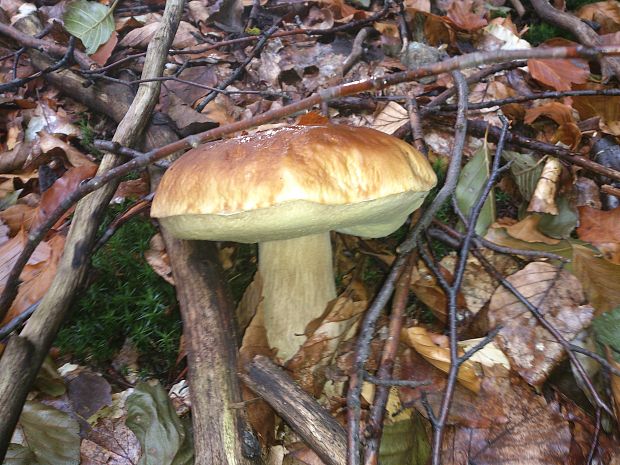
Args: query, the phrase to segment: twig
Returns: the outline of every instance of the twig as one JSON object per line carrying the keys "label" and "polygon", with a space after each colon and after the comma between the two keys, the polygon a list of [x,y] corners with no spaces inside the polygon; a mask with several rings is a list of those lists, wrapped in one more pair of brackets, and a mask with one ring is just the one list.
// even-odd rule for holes
{"label": "twig", "polygon": [[[379,368],[375,380],[381,380],[391,378],[399,344],[405,309],[408,301],[412,268],[415,262],[415,254],[410,254],[397,284],[393,301],[389,325],[388,336],[384,345]],[[379,449],[385,413],[385,409],[390,391],[390,385],[383,385],[376,382],[377,386],[367,425],[365,437],[367,438],[364,450],[364,465],[377,465]],[[369,375],[365,374],[365,379],[370,380]]]}
{"label": "twig", "polygon": [[428,157],[428,149],[425,143],[421,123],[419,107],[415,98],[407,98],[407,108],[412,136],[414,146],[422,153]]}
{"label": "twig", "polygon": [[[474,238],[474,245],[478,248],[483,247],[500,253],[514,256],[515,255],[519,255],[532,258],[545,258],[555,260],[562,262],[570,262],[570,260],[561,256],[550,252],[542,251],[518,249],[499,245],[481,237],[476,235]],[[433,224],[437,226],[450,236],[458,241],[462,240],[462,234],[445,224],[437,220],[433,220]],[[431,228],[428,231],[431,236],[445,242],[444,237],[442,232]]]}
{"label": "twig", "polygon": [[[528,138],[517,133],[510,131],[507,136],[507,143],[544,154],[550,154],[558,157],[564,161],[571,164],[582,167],[591,172],[599,174],[615,180],[620,180],[620,172],[597,163],[565,148]],[[489,125],[485,121],[470,120],[468,126],[468,131],[479,137],[484,137],[488,133],[488,140],[493,142],[498,140],[499,134],[499,128]],[[447,124],[444,117],[442,120],[437,122],[441,124]]]}
{"label": "twig", "polygon": [[[551,91],[540,92],[522,96],[510,97],[485,102],[471,103],[469,105],[470,110],[476,110],[495,107],[515,103],[522,103],[535,100],[544,99],[560,98],[574,96],[592,96],[597,95],[612,96],[616,96],[620,95],[620,89],[588,89],[586,90]],[[422,112],[445,111],[454,111],[457,105],[449,104],[439,106],[439,108],[425,108]],[[407,98],[403,96],[403,99]]]}
{"label": "twig", "polygon": [[519,17],[523,17],[526,11],[524,6],[523,5],[520,0],[510,0],[511,3],[515,9],[516,12]]}
{"label": "twig", "polygon": [[[569,31],[576,36],[580,43],[590,47],[595,47],[601,43],[599,35],[585,23],[578,18],[566,12],[561,11],[555,8],[546,0],[531,0],[532,5],[541,19]],[[603,68],[609,67],[618,80],[620,80],[620,59],[615,58],[597,57],[601,62]]]}
{"label": "twig", "polygon": [[359,446],[361,411],[360,398],[365,363],[368,357],[370,348],[370,342],[373,336],[376,322],[383,308],[393,293],[395,285],[406,263],[408,255],[416,245],[418,237],[435,214],[454,190],[460,170],[461,160],[466,134],[467,86],[460,72],[455,71],[453,75],[458,90],[460,106],[457,117],[454,150],[444,185],[418,223],[410,232],[405,242],[401,245],[399,253],[382,287],[365,314],[361,326],[356,346],[355,355],[347,396],[347,422],[348,448],[347,455],[348,465],[359,465],[360,461],[359,452]]}
{"label": "twig", "polygon": [[[260,54],[267,43],[268,39],[277,31],[280,21],[279,21],[263,33],[260,39],[250,54],[246,58],[224,82],[217,86],[217,90],[221,91],[240,78],[251,61]],[[217,92],[211,91],[196,107],[196,111],[200,113],[208,104],[217,97]]]}
{"label": "twig", "polygon": [[251,363],[246,367],[247,374],[240,375],[246,384],[256,393],[269,403],[274,409],[327,465],[345,465],[346,440],[345,432],[341,426],[316,400],[301,389],[289,376],[266,357],[257,355]]}
{"label": "twig", "polygon": [[41,76],[47,73],[53,72],[61,68],[68,66],[74,57],[75,51],[75,38],[71,35],[65,55],[58,62],[44,70],[39,71],[27,77],[15,79],[4,84],[0,84],[0,93],[16,89]]}
{"label": "twig", "polygon": [[28,308],[15,317],[13,319],[0,329],[0,341],[1,341],[26,322],[36,309],[38,306],[39,302],[36,302],[28,307]]}
{"label": "twig", "polygon": [[152,199],[155,195],[151,193],[138,200],[138,201],[128,207],[113,220],[106,229],[93,248],[93,254],[102,248],[125,223],[149,210]]}
{"label": "twig", "polygon": [[342,73],[344,77],[350,70],[361,58],[364,52],[363,45],[368,36],[373,29],[369,27],[366,27],[359,30],[353,42],[351,53],[347,57],[344,61],[342,67]]}
{"label": "twig", "polygon": [[368,373],[364,373],[364,379],[369,382],[378,386],[386,386],[390,387],[392,386],[401,387],[416,388],[422,386],[428,385],[431,383],[427,381],[415,381],[399,379],[386,379],[378,378]]}
{"label": "twig", "polygon": [[504,119],[501,135],[498,142],[489,177],[471,210],[466,226],[466,232],[462,242],[455,268],[453,280],[447,293],[448,301],[448,331],[450,346],[450,358],[452,362],[449,369],[447,382],[433,434],[432,449],[432,465],[441,465],[441,454],[444,431],[453,397],[459,368],[458,358],[457,307],[457,298],[464,276],[467,260],[475,233],[475,227],[484,204],[492,188],[498,179],[501,172],[500,168],[501,154],[505,143],[508,126],[508,121]]}
{"label": "twig", "polygon": [[[28,259],[49,228],[79,199],[103,186],[110,181],[133,171],[147,166],[155,161],[171,154],[226,135],[266,123],[310,108],[323,102],[336,98],[372,90],[379,90],[400,83],[423,77],[449,72],[456,69],[463,69],[506,60],[516,60],[526,58],[561,58],[607,54],[620,54],[620,46],[606,47],[591,49],[578,46],[546,48],[524,50],[504,50],[464,55],[415,69],[386,76],[348,83],[322,90],[306,98],[286,106],[265,112],[250,119],[233,123],[181,139],[176,142],[146,153],[122,165],[116,167],[98,176],[83,184],[64,199],[60,206],[50,214],[49,219],[34,231],[29,234],[28,241],[9,274],[0,299],[0,318],[4,317],[15,295],[19,276]],[[99,148],[114,153],[122,153],[125,149],[117,144],[104,141],[95,145]],[[441,205],[437,205],[430,214],[423,217],[424,224],[419,226],[413,235],[417,236],[430,222],[433,216]],[[415,246],[415,241],[409,241],[401,246],[410,250]],[[444,200],[451,194],[446,192]],[[611,178],[616,171],[611,170]]]}
{"label": "twig", "polygon": [[620,188],[605,184],[606,185],[602,185],[600,189],[602,193],[603,193],[614,196],[618,198],[620,198]]}
{"label": "twig", "polygon": [[[0,449],[0,461],[4,458],[16,423],[31,385],[52,343],[70,303],[86,274],[91,250],[101,218],[117,185],[116,181],[78,204],[57,272],[46,294],[20,334],[11,336],[0,362]],[[156,82],[141,85],[135,98],[115,134],[115,140],[127,145],[132,145],[144,135],[144,131],[159,96],[159,86]],[[161,74],[165,63],[165,52],[171,44],[183,10],[183,2],[179,0],[168,0],[159,29],[149,45],[143,73],[145,78]],[[116,155],[106,154],[100,165],[100,172],[110,168],[120,161]],[[12,299],[5,296],[3,315]],[[73,201],[79,200],[79,195]]]}
{"label": "twig", "polygon": [[[69,47],[58,44],[23,33],[12,26],[7,25],[0,22],[0,34],[8,37],[16,41],[23,46],[36,49],[57,57],[62,57],[66,55]],[[84,69],[92,69],[98,66],[90,57],[84,53],[76,50],[73,54],[77,63]]]}

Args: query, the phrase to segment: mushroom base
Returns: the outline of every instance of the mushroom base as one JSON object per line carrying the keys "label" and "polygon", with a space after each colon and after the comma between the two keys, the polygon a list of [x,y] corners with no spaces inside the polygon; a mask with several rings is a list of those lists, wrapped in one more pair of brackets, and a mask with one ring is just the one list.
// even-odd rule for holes
{"label": "mushroom base", "polygon": [[304,332],[308,323],[322,315],[328,303],[336,297],[332,262],[330,234],[327,232],[318,234],[291,239],[263,242],[259,243],[259,269],[263,283],[264,310],[265,326],[270,346],[278,350],[277,355],[285,361],[291,358],[306,340]]}

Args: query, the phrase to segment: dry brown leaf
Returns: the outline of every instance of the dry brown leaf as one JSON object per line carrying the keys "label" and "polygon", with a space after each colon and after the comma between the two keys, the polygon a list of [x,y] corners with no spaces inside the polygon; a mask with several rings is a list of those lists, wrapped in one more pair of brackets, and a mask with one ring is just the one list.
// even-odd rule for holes
{"label": "dry brown leaf", "polygon": [[67,159],[68,161],[73,167],[84,166],[96,167],[97,166],[89,157],[78,150],[70,144],[62,140],[58,137],[50,134],[45,131],[41,131],[37,140],[42,153],[52,156],[60,155]]}
{"label": "dry brown leaf", "polygon": [[582,120],[594,117],[600,117],[599,125],[601,130],[605,132],[616,136],[620,136],[620,96],[610,96],[600,95],[598,96],[583,96],[573,97],[573,106],[579,113]]}
{"label": "dry brown leaf", "polygon": [[118,43],[118,33],[114,30],[107,42],[101,45],[94,54],[90,56],[92,60],[101,66],[104,66],[111,55],[114,49]]}
{"label": "dry brown leaf", "polygon": [[[491,299],[488,315],[490,327],[502,325],[498,338],[498,344],[508,356],[514,369],[531,385],[538,386],[544,382],[553,368],[562,360],[565,354],[563,348],[538,322],[532,313],[508,290],[500,286]],[[535,262],[529,264],[522,270],[508,277],[508,281],[543,314],[546,320],[557,329],[564,338],[570,341],[584,328],[590,324],[594,311],[592,307],[585,304],[585,299],[579,280],[572,275],[547,263]]]}
{"label": "dry brown leaf", "polygon": [[308,324],[306,332],[307,338],[296,354],[286,364],[287,368],[303,389],[317,397],[321,394],[326,379],[325,368],[330,364],[340,344],[354,336],[358,324],[368,305],[366,291],[361,283],[353,281],[342,294],[329,304],[324,316]]}
{"label": "dry brown leaf", "polygon": [[145,259],[154,271],[168,283],[174,286],[175,283],[170,264],[169,258],[166,251],[164,242],[161,234],[157,233],[150,239],[149,248],[144,253]]}
{"label": "dry brown leaf", "polygon": [[578,237],[582,240],[590,243],[596,246],[602,253],[604,258],[617,265],[620,265],[620,207],[607,211],[598,210],[588,206],[579,207],[579,218],[580,224],[577,230]]}
{"label": "dry brown leaf", "polygon": [[[466,303],[466,308],[471,314],[476,315],[486,306],[489,300],[499,284],[500,283],[487,273],[485,269],[479,261],[473,255],[469,255],[467,259],[467,263],[460,292],[464,296]],[[517,262],[511,257],[507,255],[494,253],[488,250],[484,250],[482,255],[503,275],[510,275],[518,270]],[[451,272],[455,269],[457,254],[449,254],[441,260],[441,264]]]}
{"label": "dry brown leaf", "polygon": [[479,2],[474,2],[474,0],[459,0],[453,2],[447,12],[447,17],[459,28],[466,31],[475,31],[484,27],[488,24],[487,20],[485,19],[486,11],[480,4]]}
{"label": "dry brown leaf", "polygon": [[[431,364],[445,373],[448,373],[451,363],[449,349],[447,346],[439,346],[433,340],[432,336],[438,336],[430,333],[424,328],[420,327],[410,327],[402,330],[401,335],[401,340],[414,349],[427,360]],[[480,391],[481,375],[480,370],[475,364],[470,361],[466,361],[461,366],[458,372],[457,379],[463,386],[476,393]]]}
{"label": "dry brown leaf", "polygon": [[[52,239],[39,245],[20,276],[22,282],[18,290],[18,294],[4,319],[0,322],[0,326],[5,324],[18,315],[37,302],[45,295],[56,273],[57,265],[61,257],[64,246],[64,237],[60,235],[55,235]],[[4,252],[4,246],[15,240],[21,241],[21,247],[17,250],[22,251],[24,240],[24,234],[20,234],[1,246],[0,247],[0,256],[3,260],[2,267],[3,278],[2,283],[6,282],[6,273],[9,268],[17,257],[13,255],[12,260],[4,261],[7,257],[1,253]]]}
{"label": "dry brown leaf", "polygon": [[375,117],[370,127],[388,134],[393,134],[404,125],[409,123],[409,118],[407,110],[397,103],[392,101],[387,104]]}
{"label": "dry brown leaf", "polygon": [[[447,307],[448,303],[446,295],[433,274],[426,266],[423,261],[419,260],[417,267],[413,269],[410,282],[411,288],[415,294],[424,304],[428,306],[435,316],[443,322],[447,322]],[[457,296],[457,311],[461,313],[467,310],[467,304],[461,291]],[[440,270],[444,278],[451,283],[453,279],[452,273],[446,268],[440,265]]]}
{"label": "dry brown leaf", "polygon": [[598,32],[601,34],[609,34],[620,30],[620,3],[616,0],[607,0],[585,5],[577,11],[577,16],[580,18],[595,22],[601,26],[600,30]]}
{"label": "dry brown leaf", "polygon": [[31,227],[33,228],[43,223],[47,218],[60,204],[65,197],[76,189],[81,182],[94,176],[97,170],[97,165],[83,165],[69,169],[61,178],[56,180],[52,186],[41,195],[41,200],[34,220]]}
{"label": "dry brown leaf", "polygon": [[573,245],[573,272],[579,279],[587,296],[589,301],[596,309],[596,314],[599,315],[620,305],[620,265],[616,265],[600,257],[598,253],[585,246],[579,245]]}
{"label": "dry brown leaf", "polygon": [[562,166],[558,158],[553,157],[549,157],[546,161],[531,199],[528,206],[528,211],[556,215],[558,214],[558,208],[555,200],[558,184],[562,170]]}
{"label": "dry brown leaf", "polygon": [[[545,60],[531,59],[527,61],[530,75],[537,81],[554,89],[560,91],[565,91],[570,90],[573,84],[584,84],[588,80],[590,72],[588,64],[585,60],[579,59],[557,59]],[[557,46],[578,45],[570,41],[556,38],[548,41],[541,45],[542,47],[549,46]]]}
{"label": "dry brown leaf", "polygon": [[505,413],[503,417],[496,416],[487,428],[473,428],[457,425],[446,428],[446,436],[442,444],[441,461],[442,465],[462,465],[474,463],[478,465],[495,465],[512,463],[522,465],[565,465],[569,463],[584,463],[570,461],[571,447],[571,435],[569,424],[557,411],[553,404],[549,405],[542,396],[537,395],[526,386],[509,383],[508,379],[503,379],[499,385],[488,390],[487,382],[483,383],[483,390],[471,408],[480,410],[488,409],[490,405],[502,406]]}
{"label": "dry brown leaf", "polygon": [[505,227],[506,232],[512,237],[521,240],[532,243],[533,242],[538,242],[551,245],[558,244],[560,240],[549,237],[540,232],[537,228],[541,216],[535,215],[528,215],[522,220],[514,224]]}
{"label": "dry brown leaf", "polygon": [[527,124],[532,124],[537,119],[542,116],[545,116],[552,120],[559,125],[575,121],[572,108],[565,104],[558,102],[551,102],[546,104],[531,108],[526,110],[524,121]]}

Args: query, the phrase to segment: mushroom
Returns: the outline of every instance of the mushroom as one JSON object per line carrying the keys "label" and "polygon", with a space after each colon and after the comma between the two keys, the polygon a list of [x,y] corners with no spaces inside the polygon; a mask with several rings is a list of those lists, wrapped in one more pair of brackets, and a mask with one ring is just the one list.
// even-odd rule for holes
{"label": "mushroom", "polygon": [[401,140],[373,129],[329,124],[313,126],[294,126],[260,132],[203,145],[187,152],[168,169],[161,181],[150,211],[171,234],[184,239],[230,241],[259,244],[259,269],[263,282],[265,326],[270,345],[278,350],[278,356],[285,361],[292,357],[304,341],[306,325],[324,313],[327,303],[336,297],[329,230],[370,238],[387,236],[402,225],[409,214],[420,206],[429,190],[436,184],[436,176],[426,158],[414,148]]}

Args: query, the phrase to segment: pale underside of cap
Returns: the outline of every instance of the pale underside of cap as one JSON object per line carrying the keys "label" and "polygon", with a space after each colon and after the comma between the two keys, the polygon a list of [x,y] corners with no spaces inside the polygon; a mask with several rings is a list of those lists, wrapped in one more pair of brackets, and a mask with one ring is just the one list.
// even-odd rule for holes
{"label": "pale underside of cap", "polygon": [[296,126],[239,137],[203,146],[190,151],[173,164],[163,177],[153,202],[151,211],[174,236],[189,239],[229,240],[243,242],[255,242],[290,238],[331,230],[368,237],[382,237],[392,232],[404,222],[408,214],[419,207],[427,193],[436,184],[436,176],[426,159],[414,148],[398,139],[371,129],[346,126],[327,125],[323,126]]}

